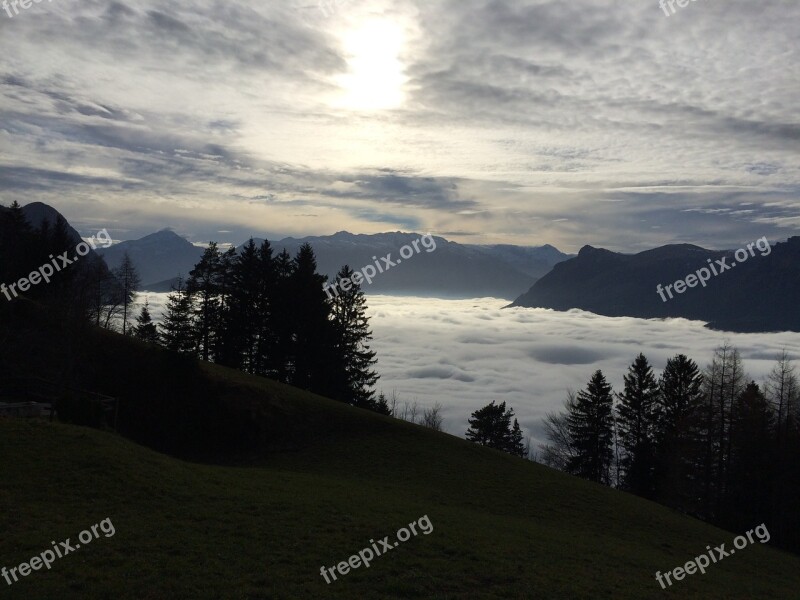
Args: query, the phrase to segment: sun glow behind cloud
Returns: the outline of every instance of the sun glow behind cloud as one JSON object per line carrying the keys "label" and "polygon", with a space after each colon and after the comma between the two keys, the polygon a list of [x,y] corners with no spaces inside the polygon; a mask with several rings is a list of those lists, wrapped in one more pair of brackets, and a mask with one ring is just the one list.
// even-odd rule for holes
{"label": "sun glow behind cloud", "polygon": [[343,37],[343,45],[349,69],[347,73],[339,77],[337,82],[342,89],[343,94],[336,99],[335,106],[346,109],[366,111],[386,110],[400,107],[404,100],[404,85],[406,81],[403,64],[400,58],[404,44],[404,36],[402,28],[397,24],[386,19],[372,18],[345,33]]}

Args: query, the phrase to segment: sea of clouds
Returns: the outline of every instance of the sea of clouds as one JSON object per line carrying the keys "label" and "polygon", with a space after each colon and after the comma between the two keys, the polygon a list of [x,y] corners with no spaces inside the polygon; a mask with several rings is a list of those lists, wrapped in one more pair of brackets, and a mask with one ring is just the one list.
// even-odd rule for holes
{"label": "sea of clouds", "polygon": [[[490,298],[463,300],[385,296],[368,296],[369,311],[374,337],[371,347],[379,353],[377,369],[381,376],[377,388],[389,394],[395,390],[403,403],[417,401],[422,408],[442,404],[445,431],[463,437],[471,413],[493,400],[511,405],[534,446],[544,442],[541,423],[547,413],[561,409],[568,390],[583,389],[594,371],[601,368],[616,391],[622,389],[622,377],[639,351],[645,354],[659,374],[669,358],[682,352],[704,367],[710,360],[716,347],[727,341],[740,349],[748,377],[760,383],[771,369],[779,352],[786,349],[795,360],[800,359],[800,335],[794,333],[744,334],[710,331],[700,322],[682,319],[656,320],[605,317],[578,310],[559,312],[545,309],[503,308],[508,301]],[[161,314],[167,294],[147,294],[155,317]]]}

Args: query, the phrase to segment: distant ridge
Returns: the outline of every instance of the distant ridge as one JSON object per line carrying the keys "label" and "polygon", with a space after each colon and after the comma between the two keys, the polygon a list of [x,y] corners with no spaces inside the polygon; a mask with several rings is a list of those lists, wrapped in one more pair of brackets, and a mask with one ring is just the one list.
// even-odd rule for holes
{"label": "distant ridge", "polygon": [[[491,246],[463,245],[435,236],[436,250],[430,253],[421,247],[421,252],[375,279],[372,285],[364,286],[365,292],[391,294],[462,298],[490,296],[512,300],[559,262],[570,257],[551,246],[527,247],[503,245]],[[112,269],[119,264],[125,251],[129,253],[140,272],[144,290],[156,292],[170,291],[178,275],[186,276],[199,260],[203,250],[170,230],[164,230],[140,239],[123,242],[100,253]],[[313,236],[302,238],[287,238],[270,242],[276,254],[285,249],[293,256],[304,243],[309,243],[316,252],[319,271],[332,279],[344,264],[359,269],[390,253],[396,260],[401,247],[419,239],[421,234],[397,232],[377,234],[354,234],[342,231],[330,236]]]}
{"label": "distant ridge", "polygon": [[582,248],[577,257],[556,265],[552,271],[534,284],[529,291],[516,299],[512,306],[548,308],[563,311],[576,308],[607,316],[626,316],[644,318],[661,318],[678,317],[706,321],[711,328],[739,332],[800,331],[800,237],[792,237],[786,242],[773,245],[770,255],[764,257],[757,248],[754,256],[709,280],[706,287],[696,286],[664,302],[657,292],[657,285],[667,286],[685,278],[713,261],[725,258],[728,265],[736,262],[732,251],[714,251],[687,244],[665,246],[632,255],[627,255],[588,246]]}

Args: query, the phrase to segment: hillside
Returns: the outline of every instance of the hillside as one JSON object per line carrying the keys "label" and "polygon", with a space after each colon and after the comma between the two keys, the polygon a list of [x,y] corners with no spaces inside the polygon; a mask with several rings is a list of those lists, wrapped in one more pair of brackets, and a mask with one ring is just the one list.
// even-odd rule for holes
{"label": "hillside", "polygon": [[[693,245],[670,245],[631,255],[585,246],[576,257],[557,265],[514,302],[513,306],[533,308],[549,308],[562,311],[576,308],[611,317],[666,318],[679,317],[707,322],[711,328],[739,332],[800,331],[800,313],[797,309],[800,299],[800,237],[793,237],[764,251],[754,248],[740,263],[733,252],[707,250]],[[681,293],[664,290],[683,279],[689,284]],[[718,262],[726,263],[715,276],[707,269],[712,262],[716,271]],[[705,269],[706,285],[699,285],[697,273]]]}
{"label": "hillside", "polygon": [[[0,565],[13,566],[92,525],[110,517],[116,530],[114,537],[102,538],[11,586],[0,585],[0,598],[497,598],[791,598],[800,585],[800,559],[756,544],[663,592],[655,581],[654,572],[671,570],[704,551],[706,545],[730,544],[734,535],[643,500],[445,435],[329,401],[286,386],[208,365],[204,375],[244,403],[252,403],[279,428],[291,427],[303,443],[250,458],[246,466],[213,466],[186,463],[143,448],[110,433],[47,422],[0,421]],[[319,569],[339,562],[425,514],[433,525],[432,533],[414,538],[327,586]]]}

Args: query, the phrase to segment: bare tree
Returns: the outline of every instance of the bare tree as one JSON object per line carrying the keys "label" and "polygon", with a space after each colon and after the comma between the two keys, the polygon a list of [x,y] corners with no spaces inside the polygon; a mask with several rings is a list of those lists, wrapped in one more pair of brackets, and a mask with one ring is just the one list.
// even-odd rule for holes
{"label": "bare tree", "polygon": [[121,299],[123,308],[123,335],[127,335],[128,315],[130,306],[133,302],[135,297],[136,291],[141,286],[141,282],[136,268],[128,253],[125,251],[122,262],[114,271],[114,275],[119,283],[122,293]]}
{"label": "bare tree", "polygon": [[543,464],[559,470],[565,471],[569,460],[575,455],[567,420],[568,415],[576,403],[576,396],[574,391],[568,389],[568,397],[564,404],[565,410],[557,413],[548,413],[543,422],[545,430],[549,443],[540,445],[540,459]]}
{"label": "bare tree", "polygon": [[784,422],[788,425],[800,391],[800,387],[795,369],[785,348],[777,358],[776,365],[767,377],[765,388],[766,396],[776,409],[778,418],[777,422],[778,440],[782,441],[784,434]]}
{"label": "bare tree", "polygon": [[406,420],[412,423],[418,423],[419,413],[419,407],[416,398],[413,403],[409,406],[406,402]]}
{"label": "bare tree", "polygon": [[388,402],[390,412],[390,416],[397,418],[400,418],[398,412],[399,398],[397,394],[396,390],[392,390],[391,396]]}
{"label": "bare tree", "polygon": [[442,431],[443,422],[443,418],[441,414],[442,406],[437,402],[433,407],[424,409],[421,417],[420,424],[425,427],[432,429],[435,431]]}

